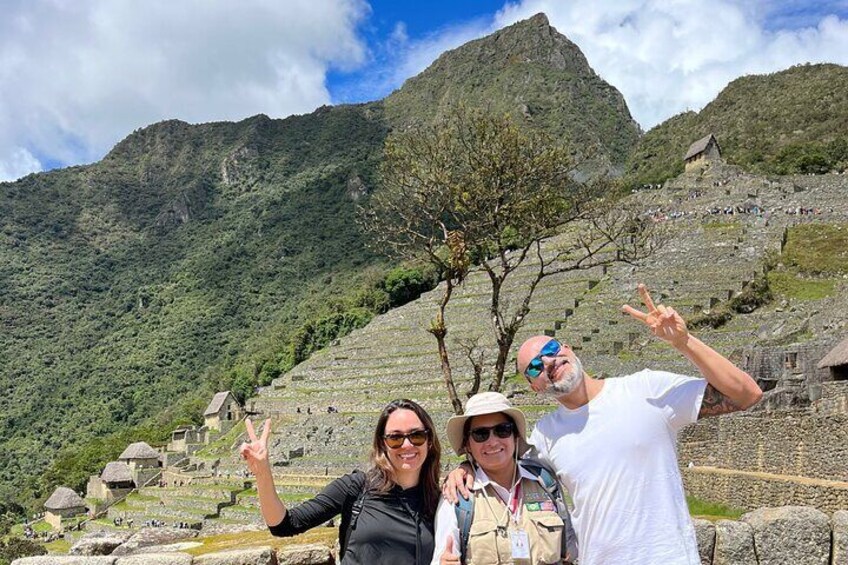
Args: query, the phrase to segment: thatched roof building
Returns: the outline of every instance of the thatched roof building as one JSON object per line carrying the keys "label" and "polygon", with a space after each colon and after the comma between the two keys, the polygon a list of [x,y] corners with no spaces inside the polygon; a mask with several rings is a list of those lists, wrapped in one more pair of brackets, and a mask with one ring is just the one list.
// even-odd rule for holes
{"label": "thatched roof building", "polygon": [[68,487],[60,486],[51,495],[44,504],[44,508],[49,511],[54,510],[65,510],[85,508],[85,502],[77,493]]}
{"label": "thatched roof building", "polygon": [[844,365],[848,364],[848,337],[837,344],[818,364],[818,368],[827,368],[835,366]]}
{"label": "thatched roof building", "polygon": [[720,154],[720,147],[713,133],[710,134],[698,140],[691,144],[684,158],[684,161],[688,161],[703,153],[705,153],[712,143],[719,152]]}
{"label": "thatched roof building", "polygon": [[149,445],[145,442],[136,442],[128,446],[119,457],[119,460],[123,461],[139,459],[158,459],[160,454]]}
{"label": "thatched roof building", "polygon": [[121,462],[108,462],[100,476],[101,480],[107,483],[120,483],[133,482],[133,476],[130,468],[128,464]]}

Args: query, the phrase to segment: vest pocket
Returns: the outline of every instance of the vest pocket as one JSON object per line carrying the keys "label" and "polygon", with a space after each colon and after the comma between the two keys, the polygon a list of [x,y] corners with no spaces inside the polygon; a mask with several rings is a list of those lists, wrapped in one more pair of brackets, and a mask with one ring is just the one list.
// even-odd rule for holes
{"label": "vest pocket", "polygon": [[473,565],[480,564],[495,564],[499,563],[498,554],[498,537],[497,524],[491,520],[474,518],[469,531],[469,537],[467,549],[468,557],[468,563]]}
{"label": "vest pocket", "polygon": [[527,516],[533,525],[535,536],[529,532],[534,563],[559,563],[561,559],[561,544],[564,527],[564,522],[556,513],[548,512],[529,512]]}

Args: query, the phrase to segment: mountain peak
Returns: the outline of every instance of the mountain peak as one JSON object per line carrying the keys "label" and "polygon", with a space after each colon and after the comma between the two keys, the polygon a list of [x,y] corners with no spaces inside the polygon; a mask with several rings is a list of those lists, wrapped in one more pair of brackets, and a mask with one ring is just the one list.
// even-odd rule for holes
{"label": "mountain peak", "polygon": [[461,101],[496,112],[512,114],[518,120],[543,129],[558,139],[571,142],[578,148],[599,148],[604,168],[612,166],[617,172],[639,135],[639,127],[632,118],[621,94],[593,71],[579,47],[551,26],[546,15],[541,13],[444,53],[420,74],[406,81],[402,87],[385,99],[386,115],[395,128],[438,120],[451,107]]}

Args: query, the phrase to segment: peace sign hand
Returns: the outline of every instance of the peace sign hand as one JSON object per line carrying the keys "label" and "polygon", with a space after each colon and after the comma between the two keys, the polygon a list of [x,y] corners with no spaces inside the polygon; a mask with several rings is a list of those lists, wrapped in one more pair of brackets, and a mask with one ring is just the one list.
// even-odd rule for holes
{"label": "peace sign hand", "polygon": [[240,454],[245,461],[251,473],[256,476],[258,472],[266,470],[270,467],[268,456],[267,443],[271,427],[271,422],[270,418],[265,420],[261,438],[257,438],[253,425],[250,419],[246,417],[245,422],[250,443],[243,443],[239,449]]}
{"label": "peace sign hand", "polygon": [[643,302],[648,311],[647,314],[628,305],[622,305],[622,312],[627,314],[647,325],[654,335],[678,348],[685,346],[688,340],[689,333],[684,320],[673,308],[662,305],[655,306],[645,285],[640,283],[637,288]]}

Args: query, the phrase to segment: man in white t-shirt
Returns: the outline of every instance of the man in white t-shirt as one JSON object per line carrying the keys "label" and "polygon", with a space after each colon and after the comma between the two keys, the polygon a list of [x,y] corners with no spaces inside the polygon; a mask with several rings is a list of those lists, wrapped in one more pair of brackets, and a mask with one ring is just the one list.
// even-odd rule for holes
{"label": "man in white t-shirt", "polygon": [[[683,320],[671,307],[655,306],[644,284],[638,288],[647,313],[625,305],[622,311],[645,324],[653,334],[671,345],[693,363],[704,379],[647,369],[621,378],[598,380],[586,374],[580,361],[569,346],[547,336],[530,337],[519,349],[517,367],[537,393],[554,396],[561,406],[541,419],[529,438],[539,457],[550,463],[575,502],[572,517],[577,536],[581,565],[599,565],[627,563],[674,565],[699,564],[695,534],[687,508],[676,453],[677,431],[700,418],[746,409],[757,403],[763,394],[753,379],[723,356],[690,334]],[[448,499],[455,499],[456,490],[466,496],[473,477],[460,468],[452,473],[444,493]]]}

